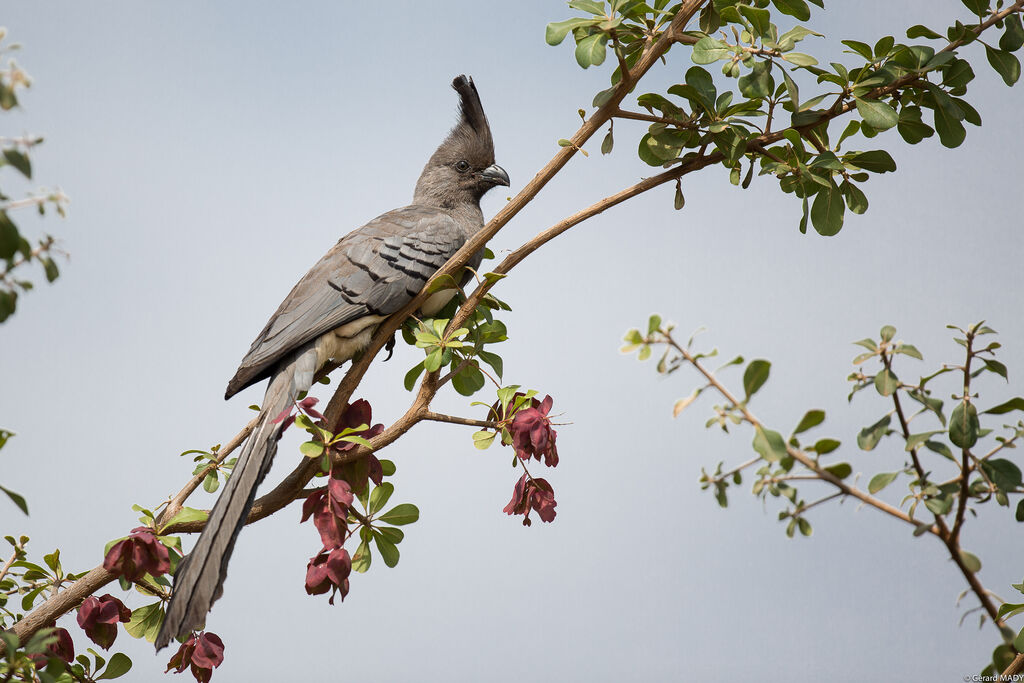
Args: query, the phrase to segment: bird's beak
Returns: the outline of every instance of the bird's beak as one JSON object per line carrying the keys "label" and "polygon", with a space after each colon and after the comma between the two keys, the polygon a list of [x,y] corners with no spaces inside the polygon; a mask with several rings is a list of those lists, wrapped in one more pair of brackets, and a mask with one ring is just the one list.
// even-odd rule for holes
{"label": "bird's beak", "polygon": [[496,164],[492,164],[480,172],[480,178],[494,185],[510,186],[510,180],[506,171],[501,167]]}

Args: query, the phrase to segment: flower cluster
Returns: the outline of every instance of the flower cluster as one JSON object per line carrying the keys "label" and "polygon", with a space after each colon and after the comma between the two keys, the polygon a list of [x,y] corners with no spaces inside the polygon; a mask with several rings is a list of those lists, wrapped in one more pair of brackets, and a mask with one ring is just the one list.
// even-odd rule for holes
{"label": "flower cluster", "polygon": [[[370,439],[385,431],[382,423],[372,425],[372,408],[369,402],[364,399],[359,399],[346,407],[338,422],[339,434],[348,429],[354,430],[349,435]],[[383,471],[379,459],[371,453],[367,457],[345,463],[334,469],[332,474],[350,482],[354,490],[360,493],[365,490],[368,480],[372,480],[376,486],[383,481]],[[353,442],[339,441],[331,447],[338,452],[348,452],[357,445]],[[367,429],[357,429],[365,424]]]}
{"label": "flower cluster", "polygon": [[112,546],[104,558],[103,566],[108,571],[133,582],[141,580],[146,574],[156,577],[167,573],[170,568],[170,561],[167,547],[157,538],[152,529],[145,527],[136,527],[128,537]]}
{"label": "flower cluster", "polygon": [[524,473],[515,486],[513,497],[509,503],[503,510],[507,515],[524,514],[523,526],[528,526],[532,524],[529,516],[531,511],[536,511],[542,522],[552,522],[556,514],[555,508],[557,504],[554,498],[552,486],[544,479],[535,479]]}
{"label": "flower cluster", "polygon": [[38,669],[46,667],[48,662],[48,658],[55,657],[69,664],[73,662],[75,658],[74,644],[69,632],[64,628],[55,628],[55,622],[50,622],[49,627],[53,629],[52,636],[56,636],[56,641],[48,645],[43,653],[34,654],[30,655],[36,668]]}
{"label": "flower cluster", "polygon": [[121,622],[126,623],[130,621],[132,613],[120,600],[108,594],[98,598],[91,596],[85,599],[79,608],[77,618],[77,622],[91,640],[104,649],[108,650],[115,641],[117,634],[117,624]]}
{"label": "flower cluster", "polygon": [[556,442],[557,433],[552,427],[549,415],[554,400],[547,395],[542,403],[531,398],[531,405],[516,412],[508,428],[513,440],[513,446],[519,459],[525,461],[532,457],[544,462],[546,466],[553,467],[558,465],[558,456]]}
{"label": "flower cluster", "polygon": [[342,602],[349,591],[349,577],[352,568],[350,554],[343,548],[339,547],[331,550],[325,549],[308,561],[305,588],[308,595],[318,595],[331,591],[329,603],[333,605],[336,591],[341,593]]}
{"label": "flower cluster", "polygon": [[324,550],[329,550],[341,547],[346,541],[348,509],[355,499],[348,481],[331,476],[328,480],[328,485],[317,489],[307,497],[303,505],[301,523],[312,517],[314,525],[320,534]]}
{"label": "flower cluster", "polygon": [[183,643],[169,661],[165,673],[175,669],[175,673],[182,673],[186,668],[190,668],[192,674],[199,683],[208,683],[212,676],[212,669],[220,665],[223,661],[224,645],[220,637],[213,633],[205,632],[194,633]]}
{"label": "flower cluster", "polygon": [[[557,434],[549,417],[554,400],[548,395],[541,401],[517,391],[505,405],[500,401],[490,408],[500,431],[506,430],[517,458],[524,468],[529,460],[534,459],[550,467],[556,467],[559,461],[556,442]],[[530,512],[535,511],[543,522],[550,522],[554,520],[556,503],[551,485],[544,479],[535,479],[527,472],[517,481],[512,499],[503,511],[510,515],[520,514],[524,515],[523,525],[531,526]],[[508,445],[508,440],[502,440],[503,445]]]}

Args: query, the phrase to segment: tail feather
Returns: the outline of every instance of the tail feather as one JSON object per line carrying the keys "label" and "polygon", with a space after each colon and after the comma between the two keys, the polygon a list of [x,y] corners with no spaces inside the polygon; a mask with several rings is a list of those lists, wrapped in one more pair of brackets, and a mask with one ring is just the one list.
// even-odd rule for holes
{"label": "tail feather", "polygon": [[274,420],[290,406],[297,395],[310,387],[317,360],[315,348],[306,348],[293,355],[271,378],[261,411],[260,419],[244,446],[231,475],[228,479],[192,552],[180,562],[175,574],[174,588],[165,618],[155,643],[158,651],[167,645],[172,638],[185,636],[202,625],[213,603],[221,596],[229,560],[239,533],[244,525],[254,502],[257,489],[269,470],[275,453],[282,424]]}

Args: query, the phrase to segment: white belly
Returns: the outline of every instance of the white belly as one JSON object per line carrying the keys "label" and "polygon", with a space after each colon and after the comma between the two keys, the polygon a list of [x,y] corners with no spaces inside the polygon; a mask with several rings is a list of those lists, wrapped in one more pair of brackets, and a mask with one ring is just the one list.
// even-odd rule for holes
{"label": "white belly", "polygon": [[346,324],[319,337],[316,342],[317,360],[320,367],[331,359],[339,363],[349,360],[366,347],[380,322],[387,317],[368,315]]}

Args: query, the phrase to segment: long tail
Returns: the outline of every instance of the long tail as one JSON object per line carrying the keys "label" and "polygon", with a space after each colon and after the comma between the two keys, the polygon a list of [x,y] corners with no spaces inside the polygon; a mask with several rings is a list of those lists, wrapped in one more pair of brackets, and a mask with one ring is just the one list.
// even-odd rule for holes
{"label": "long tail", "polygon": [[256,490],[270,468],[282,425],[274,419],[290,406],[297,395],[311,386],[317,360],[316,348],[309,346],[298,351],[285,361],[271,377],[258,422],[244,446],[231,475],[228,479],[192,552],[180,562],[175,574],[174,588],[164,621],[155,642],[158,651],[167,645],[172,638],[185,636],[202,625],[213,603],[221,596],[229,559],[239,532],[245,524],[255,499]]}

